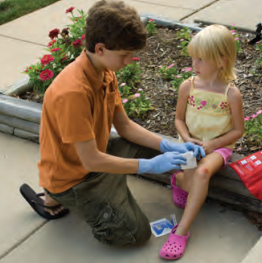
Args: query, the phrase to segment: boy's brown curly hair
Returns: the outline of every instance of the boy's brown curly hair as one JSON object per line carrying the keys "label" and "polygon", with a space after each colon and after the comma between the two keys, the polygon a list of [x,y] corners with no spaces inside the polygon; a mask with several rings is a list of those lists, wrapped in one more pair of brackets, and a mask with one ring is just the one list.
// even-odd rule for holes
{"label": "boy's brown curly hair", "polygon": [[132,7],[125,5],[124,2],[112,1],[108,2],[108,1],[103,0],[95,3],[90,9],[87,16],[86,21],[85,41],[85,45],[87,50],[93,53],[95,52],[95,46],[97,43],[101,43],[105,44],[106,49],[113,50],[126,50],[133,51],[142,49],[146,44],[146,32],[144,27],[136,10]]}

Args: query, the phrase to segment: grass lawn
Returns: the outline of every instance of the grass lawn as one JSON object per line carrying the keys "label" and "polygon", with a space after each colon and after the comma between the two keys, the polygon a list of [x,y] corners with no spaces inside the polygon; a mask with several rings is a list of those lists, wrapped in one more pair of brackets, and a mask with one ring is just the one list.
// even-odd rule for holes
{"label": "grass lawn", "polygon": [[0,25],[1,25],[8,22],[27,14],[56,2],[60,0],[5,0],[1,2],[0,3]]}

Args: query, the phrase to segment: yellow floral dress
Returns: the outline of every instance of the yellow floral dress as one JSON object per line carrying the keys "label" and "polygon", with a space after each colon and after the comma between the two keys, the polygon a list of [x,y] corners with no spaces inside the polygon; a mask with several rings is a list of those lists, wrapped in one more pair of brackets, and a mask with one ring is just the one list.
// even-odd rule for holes
{"label": "yellow floral dress", "polygon": [[[191,80],[191,88],[187,103],[187,106],[185,118],[185,122],[191,137],[203,141],[207,141],[221,136],[227,133],[233,129],[233,121],[229,103],[227,97],[228,90],[232,84],[229,83],[224,94],[195,89],[194,88],[194,76],[188,80]],[[235,142],[232,143],[232,144],[225,146],[227,148],[233,149]],[[179,140],[182,141],[181,137],[179,135]]]}

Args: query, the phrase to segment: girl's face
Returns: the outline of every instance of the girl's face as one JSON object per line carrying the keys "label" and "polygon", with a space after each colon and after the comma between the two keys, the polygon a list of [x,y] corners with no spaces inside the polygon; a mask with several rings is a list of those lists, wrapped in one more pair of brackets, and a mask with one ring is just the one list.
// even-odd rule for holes
{"label": "girl's face", "polygon": [[193,71],[202,79],[212,79],[219,74],[219,67],[213,63],[209,62],[210,61],[203,60],[200,58],[198,58],[192,57],[192,63]]}

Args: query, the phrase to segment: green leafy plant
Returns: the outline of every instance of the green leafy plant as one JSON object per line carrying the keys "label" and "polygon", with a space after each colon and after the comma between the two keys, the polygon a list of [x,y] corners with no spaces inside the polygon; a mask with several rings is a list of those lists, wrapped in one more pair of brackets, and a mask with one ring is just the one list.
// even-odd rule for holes
{"label": "green leafy plant", "polygon": [[121,83],[126,83],[129,87],[134,88],[139,82],[140,84],[140,76],[141,72],[140,65],[139,63],[140,59],[136,57],[133,58],[134,63],[130,64],[129,64],[125,67],[117,72],[116,73],[117,78],[120,84]]}
{"label": "green leafy plant", "polygon": [[182,49],[181,54],[187,57],[189,56],[187,49],[187,47],[192,38],[192,32],[189,28],[185,27],[184,27],[178,31],[177,32],[178,39],[180,39],[180,45],[177,46],[177,47]]}
{"label": "green leafy plant", "polygon": [[159,66],[158,72],[162,77],[165,80],[170,80],[174,79],[175,75],[179,74],[178,73],[178,71],[174,64],[172,64],[168,66]]}
{"label": "green leafy plant", "polygon": [[261,145],[262,133],[262,109],[255,114],[251,115],[253,116],[247,117],[245,119],[245,128],[243,136],[250,144],[257,145]]}
{"label": "green leafy plant", "polygon": [[143,89],[139,89],[138,92],[123,99],[122,102],[125,110],[127,114],[130,118],[144,118],[149,110],[153,110],[154,109],[149,98],[145,96],[145,93],[141,90]]}
{"label": "green leafy plant", "polygon": [[153,20],[154,19],[149,19],[149,20],[146,27],[147,31],[149,35],[152,35],[157,33],[156,25]]}
{"label": "green leafy plant", "polygon": [[130,87],[125,83],[121,83],[118,87],[119,91],[121,96],[126,97],[128,97],[130,94],[131,87]]}
{"label": "green leafy plant", "polygon": [[65,12],[71,15],[70,20],[74,23],[65,28],[60,32],[60,30],[56,28],[49,32],[49,36],[51,40],[45,49],[48,53],[41,57],[37,63],[29,66],[24,72],[29,75],[30,81],[33,85],[35,90],[39,92],[44,93],[54,79],[64,68],[78,57],[82,51],[84,47],[84,43],[85,21],[86,14],[82,11],[78,9],[79,16],[74,16],[73,11],[76,8],[72,7],[68,9]]}
{"label": "green leafy plant", "polygon": [[179,88],[183,81],[187,80],[187,79],[193,75],[192,68],[193,67],[188,67],[183,69],[182,69],[180,73],[180,74],[174,76],[174,80],[171,81],[172,86],[177,92],[179,89]]}
{"label": "green leafy plant", "polygon": [[234,27],[231,27],[231,33],[233,36],[235,40],[236,46],[236,52],[238,53],[242,52],[240,40],[239,42],[239,36],[236,31]]}

